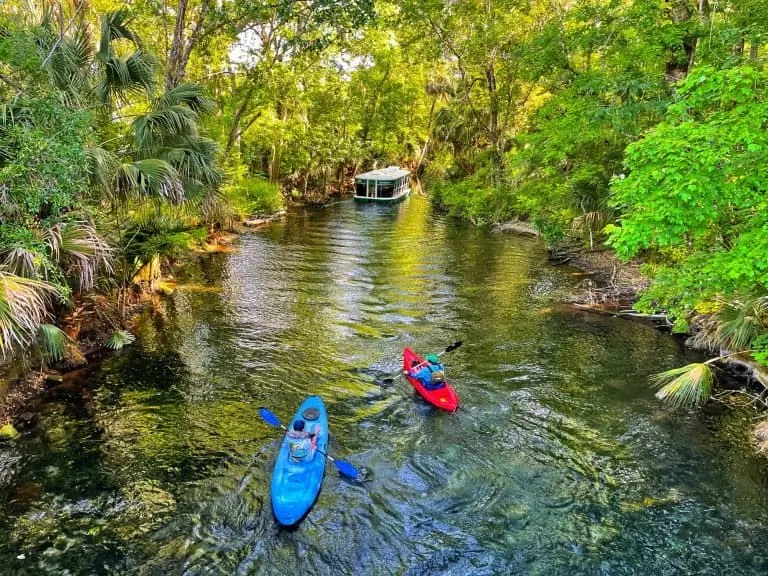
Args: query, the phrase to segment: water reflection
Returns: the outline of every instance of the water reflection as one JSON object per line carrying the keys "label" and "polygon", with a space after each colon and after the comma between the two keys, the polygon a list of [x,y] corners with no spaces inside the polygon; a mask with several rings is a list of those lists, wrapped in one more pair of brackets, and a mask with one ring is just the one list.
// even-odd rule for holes
{"label": "water reflection", "polygon": [[[239,252],[208,256],[178,273],[178,292],[140,326],[140,341],[83,378],[53,392],[41,408],[39,430],[16,443],[0,446],[0,560],[11,573],[246,574],[766,574],[768,475],[764,464],[744,447],[742,414],[672,414],[655,401],[646,383],[650,373],[685,360],[677,342],[650,329],[606,318],[586,318],[555,305],[572,281],[567,270],[547,267],[542,246],[531,239],[495,235],[433,214],[425,200],[415,197],[394,207],[341,203],[326,210],[297,213],[263,231],[242,237]],[[329,468],[316,507],[296,531],[277,530],[269,506],[269,476],[280,433],[260,422],[257,409],[264,404],[286,419],[309,392],[323,395],[329,411],[333,450],[369,471],[368,483],[348,483]],[[400,380],[384,384],[383,376],[398,369],[403,346],[436,351],[458,338],[466,344],[445,358],[465,409],[452,416],[434,413]]]}

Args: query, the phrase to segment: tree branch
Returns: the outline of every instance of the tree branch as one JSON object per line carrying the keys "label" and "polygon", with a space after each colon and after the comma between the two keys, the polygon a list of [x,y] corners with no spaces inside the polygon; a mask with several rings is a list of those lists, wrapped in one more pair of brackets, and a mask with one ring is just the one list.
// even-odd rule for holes
{"label": "tree branch", "polygon": [[70,20],[67,25],[67,26],[61,29],[59,37],[42,63],[41,68],[45,67],[47,63],[52,56],[56,49],[62,41],[66,33],[74,22],[80,11],[83,7],[85,3],[85,0],[81,0],[77,7],[75,13]]}
{"label": "tree branch", "polygon": [[0,71],[0,79],[15,89],[20,92],[23,92],[23,87],[12,80],[2,73]]}

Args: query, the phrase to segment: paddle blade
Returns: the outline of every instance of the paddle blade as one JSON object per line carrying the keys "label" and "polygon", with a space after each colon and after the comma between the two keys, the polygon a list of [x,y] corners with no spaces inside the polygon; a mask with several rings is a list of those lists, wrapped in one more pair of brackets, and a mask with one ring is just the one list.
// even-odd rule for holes
{"label": "paddle blade", "polygon": [[450,345],[445,349],[445,353],[451,352],[461,346],[464,343],[461,341],[457,341]]}
{"label": "paddle blade", "polygon": [[356,467],[346,461],[340,460],[335,459],[333,462],[339,472],[343,475],[351,479],[355,480],[359,478],[360,473]]}
{"label": "paddle blade", "polygon": [[281,426],[279,418],[269,410],[263,407],[259,408],[259,414],[262,419],[267,423],[272,426],[279,427]]}

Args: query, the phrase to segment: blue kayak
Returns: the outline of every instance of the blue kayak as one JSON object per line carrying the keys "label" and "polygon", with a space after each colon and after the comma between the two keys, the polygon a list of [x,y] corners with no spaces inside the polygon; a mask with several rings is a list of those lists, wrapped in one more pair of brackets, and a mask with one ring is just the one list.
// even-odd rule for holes
{"label": "blue kayak", "polygon": [[[271,497],[274,514],[280,525],[290,526],[301,520],[314,504],[322,484],[326,459],[318,450],[327,453],[329,435],[326,409],[320,396],[309,396],[302,404],[288,427],[289,431],[283,440],[274,466],[271,483]],[[304,434],[293,432],[294,422],[299,420],[304,422]]]}

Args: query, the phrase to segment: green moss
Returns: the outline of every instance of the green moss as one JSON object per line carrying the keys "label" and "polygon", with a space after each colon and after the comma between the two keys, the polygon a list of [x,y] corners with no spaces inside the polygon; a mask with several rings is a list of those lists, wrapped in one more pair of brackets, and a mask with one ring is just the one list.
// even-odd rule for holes
{"label": "green moss", "polygon": [[13,439],[17,438],[20,434],[11,423],[8,423],[1,427],[0,428],[0,439]]}

